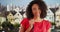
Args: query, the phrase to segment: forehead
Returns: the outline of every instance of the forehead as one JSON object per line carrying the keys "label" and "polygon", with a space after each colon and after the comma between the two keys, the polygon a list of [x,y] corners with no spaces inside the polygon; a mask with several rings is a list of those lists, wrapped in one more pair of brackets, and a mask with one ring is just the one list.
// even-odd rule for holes
{"label": "forehead", "polygon": [[32,8],[35,7],[39,7],[39,5],[38,4],[34,4],[33,3]]}

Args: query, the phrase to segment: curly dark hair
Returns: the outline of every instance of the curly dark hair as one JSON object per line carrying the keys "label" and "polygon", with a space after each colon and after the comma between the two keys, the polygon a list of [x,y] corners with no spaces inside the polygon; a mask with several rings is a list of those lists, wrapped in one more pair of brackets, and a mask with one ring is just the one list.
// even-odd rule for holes
{"label": "curly dark hair", "polygon": [[38,5],[40,10],[41,10],[40,18],[45,18],[47,14],[47,10],[46,12],[47,8],[47,6],[44,1],[36,1],[32,0],[34,1],[30,2],[26,10],[26,15],[28,19],[32,19],[34,16],[32,12],[32,7],[35,3],[36,4]]}

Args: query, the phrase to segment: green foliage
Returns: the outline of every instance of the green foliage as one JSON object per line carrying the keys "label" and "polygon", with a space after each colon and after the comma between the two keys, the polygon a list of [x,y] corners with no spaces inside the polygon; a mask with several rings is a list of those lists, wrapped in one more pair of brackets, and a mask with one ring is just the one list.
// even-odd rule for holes
{"label": "green foliage", "polygon": [[[11,24],[9,21],[6,21],[2,23],[3,30],[9,31],[9,32],[14,32],[19,30],[20,24],[17,23],[13,25],[13,24]],[[8,28],[10,28],[8,29]],[[10,29],[10,30],[9,30]]]}
{"label": "green foliage", "polygon": [[13,26],[16,28],[20,27],[20,24],[17,23]]}

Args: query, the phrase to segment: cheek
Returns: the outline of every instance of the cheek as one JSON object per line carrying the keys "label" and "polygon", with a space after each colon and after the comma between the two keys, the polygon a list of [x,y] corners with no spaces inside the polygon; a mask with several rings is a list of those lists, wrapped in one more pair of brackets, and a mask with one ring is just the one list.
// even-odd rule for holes
{"label": "cheek", "polygon": [[35,14],[35,11],[32,10],[32,13]]}
{"label": "cheek", "polygon": [[37,12],[36,10],[36,14],[41,14],[41,11],[39,9]]}
{"label": "cheek", "polygon": [[31,12],[35,15],[40,15],[41,13],[41,11],[40,10],[36,11],[35,10]]}

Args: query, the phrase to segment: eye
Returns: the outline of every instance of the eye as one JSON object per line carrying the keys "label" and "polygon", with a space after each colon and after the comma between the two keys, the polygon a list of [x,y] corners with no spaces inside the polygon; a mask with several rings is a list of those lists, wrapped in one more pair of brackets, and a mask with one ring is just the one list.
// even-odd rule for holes
{"label": "eye", "polygon": [[10,14],[10,16],[11,16],[11,15]]}

